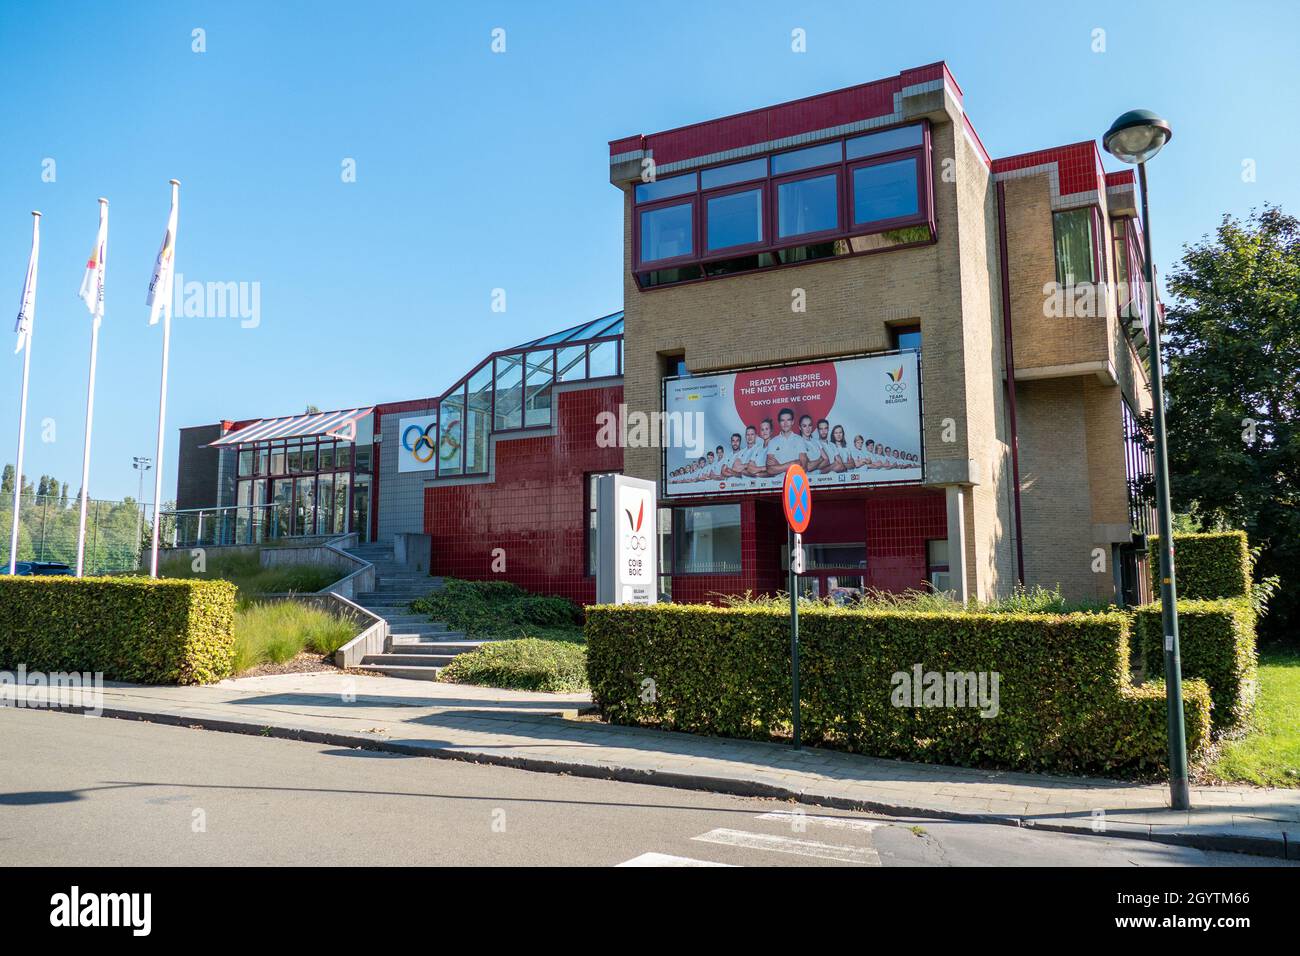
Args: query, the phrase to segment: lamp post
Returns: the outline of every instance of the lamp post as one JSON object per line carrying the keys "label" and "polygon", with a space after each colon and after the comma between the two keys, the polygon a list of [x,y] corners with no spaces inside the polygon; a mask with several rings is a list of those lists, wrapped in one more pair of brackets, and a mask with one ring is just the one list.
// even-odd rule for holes
{"label": "lamp post", "polygon": [[1157,314],[1145,164],[1173,137],[1169,123],[1149,110],[1134,110],[1125,113],[1115,120],[1103,138],[1104,149],[1123,162],[1137,165],[1144,231],[1144,273],[1149,320],[1151,383],[1159,545],[1159,568],[1166,686],[1171,808],[1184,811],[1190,808],[1174,566],[1174,550],[1167,457],[1160,322]]}
{"label": "lamp post", "polygon": [[[142,534],[143,508],[142,499],[145,474],[152,466],[152,459],[148,457],[133,456],[133,466],[139,473],[139,484],[137,500],[137,510],[138,508],[136,543],[138,550],[142,545]],[[137,551],[137,566],[139,561],[139,551]]]}

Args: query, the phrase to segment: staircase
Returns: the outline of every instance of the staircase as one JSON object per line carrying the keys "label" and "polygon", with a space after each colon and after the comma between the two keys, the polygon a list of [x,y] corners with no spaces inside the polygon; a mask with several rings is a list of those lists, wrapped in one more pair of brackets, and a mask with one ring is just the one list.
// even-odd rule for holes
{"label": "staircase", "polygon": [[380,543],[366,543],[349,548],[348,552],[376,566],[376,590],[358,593],[355,600],[358,605],[389,622],[390,634],[383,654],[368,655],[361,660],[361,669],[409,679],[436,680],[440,671],[457,655],[477,648],[483,642],[466,640],[463,633],[449,630],[445,624],[430,621],[427,616],[413,613],[409,608],[410,602],[442,587],[442,580],[397,563],[392,546]]}

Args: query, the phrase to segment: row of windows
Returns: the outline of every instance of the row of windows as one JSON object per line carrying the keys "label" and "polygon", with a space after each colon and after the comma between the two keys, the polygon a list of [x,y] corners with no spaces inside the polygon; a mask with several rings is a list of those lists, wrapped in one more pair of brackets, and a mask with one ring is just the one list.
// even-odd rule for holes
{"label": "row of windows", "polygon": [[349,442],[317,441],[313,438],[301,441],[295,440],[287,442],[262,444],[240,448],[237,461],[238,477],[245,478],[255,475],[290,475],[314,473],[320,471],[351,470],[355,457],[356,471],[369,472],[371,451],[368,447],[359,447]]}
{"label": "row of windows", "polygon": [[[880,233],[929,222],[927,127],[917,124],[709,168],[636,186],[635,256],[641,285],[655,285],[720,273],[706,268],[683,269],[683,263],[728,261],[737,265],[728,272],[822,257],[818,255],[793,258],[766,253],[754,256],[759,250],[811,245],[855,234]],[[907,234],[906,242],[926,241],[932,236],[928,228]],[[868,245],[842,252],[872,251]]]}
{"label": "row of windows", "polygon": [[[353,484],[353,473],[344,471],[335,473],[320,473],[308,476],[277,478],[256,478],[237,482],[236,541],[243,543],[293,536],[339,534],[349,531],[350,493]],[[359,494],[366,493],[359,483],[357,489]]]}

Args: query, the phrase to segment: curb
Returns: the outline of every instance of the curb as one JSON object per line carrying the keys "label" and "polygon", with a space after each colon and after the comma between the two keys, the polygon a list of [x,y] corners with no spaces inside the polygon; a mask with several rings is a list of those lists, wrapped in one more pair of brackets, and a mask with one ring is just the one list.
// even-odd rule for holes
{"label": "curb", "polygon": [[[1256,835],[1202,832],[1172,826],[1167,829],[1147,824],[1108,823],[1099,831],[1089,822],[1065,817],[1034,819],[1011,815],[971,812],[888,801],[853,798],[784,787],[750,779],[565,761],[557,758],[524,757],[490,752],[399,742],[381,736],[356,732],[345,733],[235,720],[157,712],[104,708],[99,716],[213,731],[291,740],[404,755],[506,767],[528,771],[794,802],[823,808],[1007,826],[1075,835],[1134,839],[1213,851],[1229,852],[1300,861],[1300,834]],[[46,706],[45,710],[84,714],[86,708]]]}

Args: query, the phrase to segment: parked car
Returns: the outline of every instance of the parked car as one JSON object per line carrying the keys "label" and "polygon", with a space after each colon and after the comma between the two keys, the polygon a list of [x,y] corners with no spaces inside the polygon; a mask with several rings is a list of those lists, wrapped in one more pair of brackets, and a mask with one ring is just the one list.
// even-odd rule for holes
{"label": "parked car", "polygon": [[[40,562],[18,561],[15,566],[15,574],[19,576],[34,576],[39,575],[70,576],[74,573],[72,568],[66,564],[55,562]],[[9,574],[7,564],[0,567],[0,574]]]}

